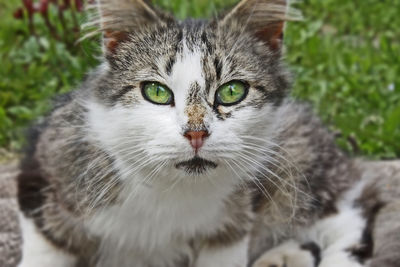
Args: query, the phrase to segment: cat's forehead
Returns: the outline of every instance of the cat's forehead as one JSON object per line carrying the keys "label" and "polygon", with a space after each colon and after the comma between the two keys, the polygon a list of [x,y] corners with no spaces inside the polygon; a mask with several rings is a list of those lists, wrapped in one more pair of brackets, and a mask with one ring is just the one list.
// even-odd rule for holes
{"label": "cat's forehead", "polygon": [[178,24],[181,29],[183,34],[182,35],[186,48],[192,51],[195,50],[210,54],[215,51],[216,45],[215,34],[216,28],[211,25],[208,21],[204,20],[198,20],[188,19]]}
{"label": "cat's forehead", "polygon": [[[154,73],[156,77],[153,79],[161,79],[161,82],[165,82],[178,95],[181,93],[196,89],[198,91],[206,88],[206,78],[215,73],[209,66],[216,54],[216,42],[213,32],[206,21],[196,20],[188,20],[175,23],[166,27],[154,28],[151,32],[145,32],[141,35],[136,34],[133,38],[131,43],[126,51],[126,56],[129,61],[133,63],[138,71],[151,69],[150,73]],[[138,60],[130,60],[135,57]]]}
{"label": "cat's forehead", "polygon": [[270,78],[275,64],[271,60],[267,49],[248,34],[235,27],[226,27],[221,28],[216,24],[211,22],[199,20],[189,20],[153,27],[144,27],[133,33],[130,38],[119,47],[116,55],[112,60],[112,69],[113,77],[126,83],[135,84],[139,87],[141,83],[151,81],[162,83],[171,89],[175,96],[175,101],[183,106],[194,101],[202,100],[203,104],[212,103],[215,92],[221,85],[235,80],[244,81],[257,87],[261,90],[272,88]]}
{"label": "cat's forehead", "polygon": [[[245,34],[238,30],[226,28],[222,30],[214,23],[204,20],[198,20],[191,19],[179,22],[175,22],[167,25],[162,25],[149,29],[146,28],[132,34],[130,41],[127,43],[128,49],[121,49],[122,56],[124,55],[137,57],[148,58],[157,63],[163,59],[168,59],[167,73],[171,71],[171,65],[176,62],[170,58],[176,56],[176,61],[180,57],[185,57],[188,53],[195,54],[201,54],[204,59],[210,59],[218,55],[226,55],[230,53],[231,58],[234,59],[238,53],[246,53],[252,49],[243,49],[243,43],[247,43],[247,47],[251,45],[251,40],[246,39]],[[147,62],[146,60],[141,62]]]}
{"label": "cat's forehead", "polygon": [[[195,20],[191,19],[180,23],[176,26],[178,31],[180,32],[179,37],[174,39],[174,43],[169,44],[177,48],[169,56],[166,67],[168,75],[172,75],[172,79],[178,79],[182,82],[195,82],[203,88],[208,85],[203,83],[212,82],[221,78],[222,69],[229,69],[230,72],[235,72],[236,63],[245,58],[246,51],[240,51],[242,44],[240,39],[236,38],[230,38],[213,24],[203,20]],[[173,41],[173,38],[168,39]]]}

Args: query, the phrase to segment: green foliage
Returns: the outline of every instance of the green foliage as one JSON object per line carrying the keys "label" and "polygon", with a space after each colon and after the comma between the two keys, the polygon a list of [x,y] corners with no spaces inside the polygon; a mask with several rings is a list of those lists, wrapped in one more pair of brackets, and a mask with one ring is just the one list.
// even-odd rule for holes
{"label": "green foliage", "polygon": [[[287,61],[295,76],[295,81],[293,95],[300,99],[312,102],[313,106],[323,119],[339,136],[338,143],[351,153],[383,158],[400,157],[400,84],[400,1],[366,0],[304,0],[295,5],[302,10],[305,18],[302,22],[290,23],[286,31]],[[36,38],[30,34],[26,20],[15,20],[12,15],[15,9],[22,3],[18,0],[0,2],[0,146],[9,149],[19,149],[22,143],[23,130],[31,120],[39,117],[49,108],[49,100],[55,93],[68,91],[78,84],[89,69],[97,64],[95,56],[99,54],[98,40],[85,41],[76,45],[65,39],[57,40],[51,35],[42,18],[35,16]],[[215,16],[218,10],[234,4],[237,0],[155,0],[157,4],[172,11],[181,19],[190,16],[198,18]],[[65,31],[57,16],[57,10],[49,9],[50,18],[63,38],[78,38],[71,32]],[[65,19],[68,24],[74,24],[74,17],[66,11]],[[84,20],[83,15],[79,14],[78,21]]]}
{"label": "green foliage", "polygon": [[366,155],[370,157],[391,158],[400,157],[400,30],[400,2],[394,1],[360,0],[355,1],[339,0],[306,0],[299,6],[303,11],[306,19],[302,22],[290,24],[287,32],[288,60],[293,69],[296,76],[296,82],[294,88],[294,95],[301,99],[309,100],[326,123],[339,133],[338,143],[352,153]]}
{"label": "green foliage", "polygon": [[239,0],[171,0],[155,0],[154,2],[164,8],[173,12],[177,18],[183,19],[187,17],[202,18],[207,18],[217,16],[219,10],[220,11],[226,9],[234,5]]}
{"label": "green foliage", "polygon": [[[0,147],[5,147],[12,150],[19,149],[23,141],[24,130],[30,122],[46,112],[49,107],[49,100],[58,92],[67,92],[80,81],[90,67],[96,64],[95,56],[98,50],[98,44],[92,41],[85,41],[78,45],[74,44],[75,40],[69,40],[64,38],[73,38],[74,33],[70,27],[65,29],[59,20],[57,11],[52,7],[49,11],[50,19],[55,25],[59,33],[63,36],[63,40],[56,40],[49,31],[43,19],[37,15],[33,17],[37,36],[30,34],[25,12],[25,20],[18,20],[13,17],[13,12],[21,5],[21,1],[15,0],[7,2],[0,2],[0,78]],[[73,25],[73,20],[71,12],[64,12],[65,20],[67,25]],[[82,20],[84,15],[78,14],[77,20]]]}

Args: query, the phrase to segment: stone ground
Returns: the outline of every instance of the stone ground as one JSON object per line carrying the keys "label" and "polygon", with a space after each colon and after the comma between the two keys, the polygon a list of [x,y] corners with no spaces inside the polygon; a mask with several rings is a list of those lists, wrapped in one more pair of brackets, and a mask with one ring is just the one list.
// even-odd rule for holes
{"label": "stone ground", "polygon": [[20,251],[19,249],[21,240],[18,222],[16,194],[16,187],[15,178],[18,172],[17,169],[17,162],[14,160],[10,162],[4,162],[0,164],[0,267],[15,267],[20,257]]}

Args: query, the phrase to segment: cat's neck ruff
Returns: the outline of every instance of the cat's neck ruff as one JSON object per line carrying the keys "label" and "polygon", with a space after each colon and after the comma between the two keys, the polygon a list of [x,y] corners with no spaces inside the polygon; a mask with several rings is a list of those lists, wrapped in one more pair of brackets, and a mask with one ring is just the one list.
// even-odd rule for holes
{"label": "cat's neck ruff", "polygon": [[[212,235],[215,229],[209,225],[219,225],[224,216],[224,201],[238,188],[237,179],[228,179],[229,175],[226,170],[221,169],[215,172],[213,176],[203,177],[186,177],[193,180],[178,183],[167,186],[162,182],[151,185],[126,182],[116,204],[96,211],[86,224],[89,231],[97,236],[102,236],[107,243],[126,249],[126,248],[152,251],[156,251],[171,244],[185,240],[194,236],[199,233]],[[157,177],[158,181],[169,178],[161,175]],[[146,175],[142,173],[138,175]]]}

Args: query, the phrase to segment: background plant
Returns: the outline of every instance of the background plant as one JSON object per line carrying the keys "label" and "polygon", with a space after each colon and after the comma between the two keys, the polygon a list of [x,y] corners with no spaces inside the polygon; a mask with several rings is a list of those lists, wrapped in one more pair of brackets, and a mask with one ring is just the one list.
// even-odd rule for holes
{"label": "background plant", "polygon": [[81,35],[79,26],[84,19],[82,1],[31,0],[0,1],[0,86],[0,146],[12,150],[18,150],[23,143],[24,130],[30,122],[46,112],[49,107],[49,100],[56,93],[66,92],[78,84],[90,67],[94,66],[97,61],[95,57],[98,53],[98,46],[95,40],[86,40],[78,44],[75,43]]}
{"label": "background plant", "polygon": [[[378,0],[304,0],[295,5],[304,12],[305,20],[298,23],[290,23],[286,31],[287,61],[296,77],[293,94],[298,99],[312,102],[313,106],[322,118],[337,135],[338,143],[350,153],[382,158],[400,157],[400,15],[400,1]],[[97,64],[96,56],[99,55],[98,37],[75,44],[77,39],[82,35],[78,27],[85,19],[81,1],[53,0],[45,1],[13,0],[0,2],[0,146],[9,150],[19,149],[23,143],[23,129],[34,119],[39,119],[48,109],[50,100],[55,93],[68,91],[77,85],[90,68]],[[188,16],[203,17],[213,16],[220,9],[233,4],[236,0],[155,0],[156,3],[172,11],[181,19]]]}

